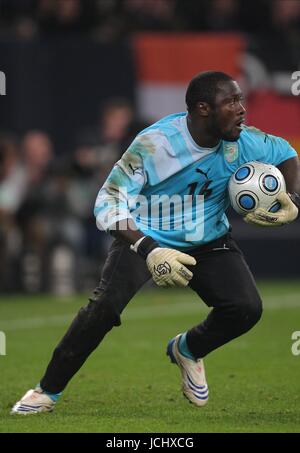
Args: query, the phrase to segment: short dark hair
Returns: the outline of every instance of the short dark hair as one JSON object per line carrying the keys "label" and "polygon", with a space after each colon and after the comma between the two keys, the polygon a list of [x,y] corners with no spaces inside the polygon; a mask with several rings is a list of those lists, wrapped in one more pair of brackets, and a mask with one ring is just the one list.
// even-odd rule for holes
{"label": "short dark hair", "polygon": [[232,77],[227,74],[222,72],[212,71],[206,71],[198,74],[191,80],[188,86],[186,93],[186,103],[188,111],[192,112],[198,102],[205,102],[211,105],[214,105],[215,100],[218,87],[218,84],[222,82],[226,82],[234,80]]}

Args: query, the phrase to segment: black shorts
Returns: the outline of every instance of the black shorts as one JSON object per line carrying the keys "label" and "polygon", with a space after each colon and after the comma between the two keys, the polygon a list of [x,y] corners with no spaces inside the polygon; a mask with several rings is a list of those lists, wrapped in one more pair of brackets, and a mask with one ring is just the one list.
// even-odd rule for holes
{"label": "black shorts", "polygon": [[[203,300],[209,306],[219,306],[220,300],[231,298],[238,294],[250,294],[255,284],[252,274],[246,262],[243,254],[229,232],[225,235],[211,242],[186,252],[194,257],[198,263],[194,266],[187,266],[193,273],[193,277],[189,285]],[[121,292],[124,300],[119,308],[121,312],[127,303],[135,294],[151,277],[151,275],[144,260],[134,252],[130,250],[129,246],[116,238],[110,248],[102,273],[99,288],[104,291]]]}

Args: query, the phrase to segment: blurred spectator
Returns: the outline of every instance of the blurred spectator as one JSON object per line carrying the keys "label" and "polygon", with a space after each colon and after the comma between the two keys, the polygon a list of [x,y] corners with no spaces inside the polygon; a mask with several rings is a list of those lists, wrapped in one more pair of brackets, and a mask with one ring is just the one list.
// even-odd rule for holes
{"label": "blurred spectator", "polygon": [[123,37],[122,35],[124,26],[123,23],[123,18],[121,13],[122,9],[122,1],[118,0],[110,0],[104,1],[98,0],[95,4],[97,19],[97,23],[93,31],[92,36],[99,41],[106,42],[111,42],[119,39]]}
{"label": "blurred spectator", "polygon": [[15,264],[20,252],[21,244],[21,237],[15,221],[15,214],[22,201],[25,187],[25,179],[21,169],[15,140],[9,136],[0,137],[0,290],[5,291],[10,290],[17,287],[17,283],[13,278],[13,273]]}
{"label": "blurred spectator", "polygon": [[62,294],[71,294],[75,289],[76,254],[81,248],[82,234],[78,219],[74,218],[67,197],[67,193],[69,181],[69,175],[59,163],[54,161],[54,155],[53,146],[48,135],[40,131],[29,131],[24,137],[21,143],[22,169],[26,183],[23,201],[17,213],[17,219],[19,227],[22,232],[23,244],[20,259],[20,277],[22,290],[28,292],[38,292],[48,290]]}
{"label": "blurred spectator", "polygon": [[[68,295],[80,289],[80,258],[85,252],[85,227],[82,223],[84,201],[92,194],[86,194],[86,187],[82,188],[82,193],[76,192],[77,200],[70,198],[70,193],[74,176],[70,170],[70,166],[59,160],[54,161],[53,146],[47,134],[39,131],[30,131],[25,135],[21,144],[23,167],[23,171],[26,176],[26,195],[18,212],[18,222],[23,235],[23,246],[20,270],[23,291],[30,292],[50,291],[60,295]],[[88,204],[92,204],[95,197],[95,189]]]}
{"label": "blurred spectator", "polygon": [[97,18],[94,0],[40,0],[37,4],[36,16],[39,24],[40,31],[44,34],[58,35],[65,36],[86,33],[90,31],[96,24]]}
{"label": "blurred spectator", "polygon": [[54,160],[53,146],[47,134],[39,131],[29,131],[24,137],[21,143],[22,159],[22,171],[24,175],[25,184],[24,197],[17,214],[18,225],[22,232],[23,242],[20,270],[22,289],[27,292],[49,291],[59,295],[70,295],[91,285],[85,279],[96,273],[108,245],[108,237],[97,230],[93,214],[94,203],[102,181],[98,152],[94,146],[79,146],[72,155]]}
{"label": "blurred spectator", "polygon": [[135,32],[146,31],[211,31],[237,31],[256,33],[263,33],[283,31],[288,34],[292,33],[299,40],[299,0],[253,0],[249,2],[242,0],[21,0],[0,0],[0,29],[3,36],[11,35],[26,39],[36,38],[39,34],[47,36],[77,36],[89,35],[106,42],[123,38]]}
{"label": "blurred spectator", "polygon": [[22,161],[22,173],[25,184],[22,202],[17,213],[17,218],[18,224],[22,233],[23,242],[20,271],[23,289],[34,292],[40,291],[44,288],[43,276],[42,278],[44,259],[47,247],[46,222],[43,214],[45,199],[45,192],[47,191],[49,180],[49,170],[53,157],[53,151],[52,144],[47,134],[40,131],[30,131],[24,137],[21,143],[20,148]]}
{"label": "blurred spectator", "polygon": [[97,229],[93,212],[94,205],[98,191],[115,163],[125,151],[137,133],[149,124],[137,119],[132,104],[125,98],[114,98],[108,100],[102,105],[98,123],[94,126],[84,130],[78,136],[76,149],[72,156],[70,164],[70,180],[67,195],[69,205],[76,219],[80,219],[85,241],[85,247],[83,255],[88,266],[88,257],[95,270],[104,257],[111,240],[107,234]]}
{"label": "blurred spectator", "polygon": [[99,190],[113,166],[125,151],[137,133],[146,126],[145,122],[136,119],[133,107],[127,99],[121,98],[112,98],[103,103],[97,125],[81,131],[77,140],[77,146],[71,160],[71,179],[68,191],[68,200],[74,214],[81,219],[81,224],[84,229],[85,243],[85,258],[90,257],[94,262],[94,269],[96,269],[99,263],[105,256],[106,251],[110,243],[110,237],[105,233],[98,230],[96,226],[93,211],[95,200]]}
{"label": "blurred spectator", "polygon": [[206,27],[208,30],[219,31],[232,31],[241,29],[241,24],[239,18],[239,4],[237,0],[210,0],[208,4],[207,12],[206,17]]}
{"label": "blurred spectator", "polygon": [[180,19],[176,12],[176,4],[175,0],[123,0],[122,5],[122,18],[124,31],[128,33],[139,31],[170,31],[180,28]]}
{"label": "blurred spectator", "polygon": [[0,209],[8,214],[13,215],[20,205],[24,196],[24,191],[26,184],[26,179],[23,173],[17,147],[16,141],[14,138],[7,136],[2,136],[0,139],[0,156],[1,160],[0,173]]}
{"label": "blurred spectator", "polygon": [[110,170],[115,162],[119,159],[137,133],[149,124],[144,121],[137,119],[132,105],[127,99],[121,98],[112,98],[103,103],[97,125],[80,132],[78,139],[78,144],[82,146],[86,145],[93,146],[97,148],[99,162],[101,166],[100,170],[104,179]]}
{"label": "blurred spectator", "polygon": [[272,4],[271,22],[273,27],[276,32],[282,32],[299,36],[300,26],[300,4],[299,0],[274,0]]}
{"label": "blurred spectator", "polygon": [[94,203],[99,187],[100,179],[98,175],[99,171],[99,161],[96,149],[93,147],[86,146],[77,148],[72,156],[72,159],[70,165],[70,180],[67,192],[70,205],[72,212],[79,218],[84,220],[89,217],[93,216],[93,211]]}
{"label": "blurred spectator", "polygon": [[[255,9],[251,8],[252,2],[250,4],[250,12],[243,2],[243,17],[249,16],[248,28],[249,34],[247,43],[248,51],[261,61],[269,73],[294,71],[299,66],[300,52],[300,4],[299,0],[256,0]],[[250,26],[250,20],[257,17],[261,26],[255,25],[255,20],[251,21],[252,26]],[[258,15],[258,6],[261,5],[261,11]],[[252,70],[254,73],[255,69],[253,66]]]}
{"label": "blurred spectator", "polygon": [[35,4],[34,0],[0,0],[0,34],[7,36],[17,36],[23,39],[30,39],[36,36],[37,29],[37,25],[35,19]]}
{"label": "blurred spectator", "polygon": [[[50,137],[44,132],[36,130],[28,131],[20,141],[20,153],[14,141],[8,138],[0,140],[0,174],[1,262],[1,289],[21,289],[25,292],[35,293],[45,291],[66,295],[90,287],[98,277],[98,268],[105,256],[110,240],[109,236],[99,231],[96,226],[93,211],[96,196],[108,173],[136,134],[145,124],[136,120],[132,106],[126,99],[111,99],[104,104],[98,125],[81,136],[80,142],[72,154],[56,158]],[[18,285],[12,271],[16,275],[18,269],[19,279]]]}
{"label": "blurred spectator", "polygon": [[29,131],[24,137],[21,146],[21,150],[23,162],[23,169],[26,174],[27,182],[27,191],[28,191],[37,184],[42,183],[46,172],[53,158],[53,147],[50,138],[46,133],[39,131]]}

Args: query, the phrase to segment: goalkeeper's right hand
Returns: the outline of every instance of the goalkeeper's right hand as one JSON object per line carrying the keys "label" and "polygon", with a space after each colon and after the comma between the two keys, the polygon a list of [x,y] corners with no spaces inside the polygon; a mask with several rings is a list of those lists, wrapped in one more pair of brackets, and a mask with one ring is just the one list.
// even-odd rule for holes
{"label": "goalkeeper's right hand", "polygon": [[186,287],[193,276],[192,272],[183,264],[190,265],[196,265],[196,260],[191,256],[173,249],[165,248],[160,247],[151,237],[147,236],[138,241],[130,248],[142,256],[146,261],[149,270],[155,283],[159,286],[177,286]]}

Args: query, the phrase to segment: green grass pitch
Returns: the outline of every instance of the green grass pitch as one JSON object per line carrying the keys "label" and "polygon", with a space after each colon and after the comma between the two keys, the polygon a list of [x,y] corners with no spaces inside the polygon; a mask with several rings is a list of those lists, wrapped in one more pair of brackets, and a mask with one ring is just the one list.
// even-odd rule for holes
{"label": "green grass pitch", "polygon": [[252,432],[300,432],[300,355],[292,355],[292,332],[300,330],[300,282],[277,283],[271,282],[259,284],[264,301],[264,314],[259,324],[246,334],[210,354],[205,361],[207,377],[210,389],[210,400],[205,408],[195,408],[181,394],[179,369],[170,363],[165,354],[166,345],[169,338],[199,322],[209,310],[191,290],[147,290],[138,294],[123,313],[122,326],[112,330],[69,384],[53,413],[29,416],[8,415],[14,402],[39,381],[53,350],[80,306],[86,303],[87,297],[76,297],[69,300],[56,299],[50,296],[32,297],[0,297],[0,330],[6,334],[6,355],[0,355],[1,385],[0,432],[90,432],[121,433],[140,432],[149,433]]}

